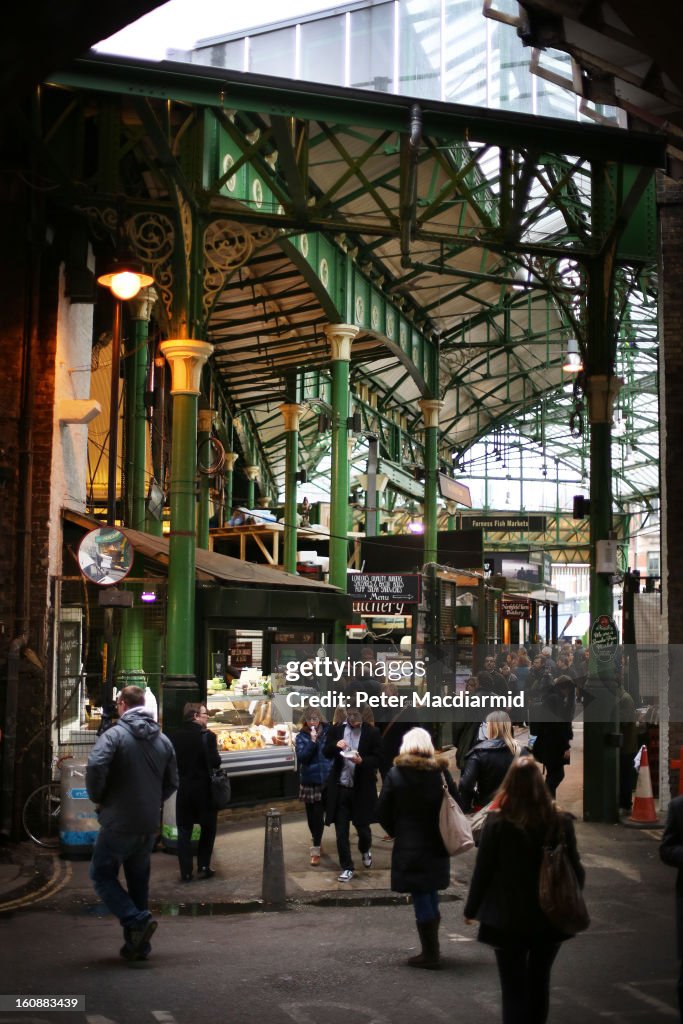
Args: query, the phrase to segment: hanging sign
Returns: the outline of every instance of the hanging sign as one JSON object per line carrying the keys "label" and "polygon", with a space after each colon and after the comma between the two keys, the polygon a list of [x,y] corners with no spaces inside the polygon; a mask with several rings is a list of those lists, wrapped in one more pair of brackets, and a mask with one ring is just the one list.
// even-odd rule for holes
{"label": "hanging sign", "polygon": [[592,622],[590,637],[590,649],[599,662],[608,662],[613,659],[619,643],[619,632],[613,619],[607,615],[600,615]]}
{"label": "hanging sign", "polygon": [[529,620],[531,617],[531,608],[530,601],[525,599],[512,596],[507,594],[502,594],[500,601],[500,606],[503,617],[516,620]]}
{"label": "hanging sign", "polygon": [[93,529],[83,537],[78,550],[78,561],[81,572],[88,580],[100,586],[111,586],[119,582],[129,574],[132,567],[134,555],[133,547],[122,532],[112,527]]}
{"label": "hanging sign", "polygon": [[380,574],[360,573],[352,573],[347,576],[347,593],[357,600],[362,601],[400,602],[404,604],[418,604],[420,599],[420,581],[421,577],[417,574],[384,573]]}

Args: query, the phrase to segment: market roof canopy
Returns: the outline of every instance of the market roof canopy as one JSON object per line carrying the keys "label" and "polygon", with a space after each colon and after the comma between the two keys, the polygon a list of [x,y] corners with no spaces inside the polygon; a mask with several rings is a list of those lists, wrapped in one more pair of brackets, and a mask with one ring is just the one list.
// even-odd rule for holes
{"label": "market roof canopy", "polygon": [[[303,399],[315,396],[332,360],[323,325],[343,321],[359,327],[351,354],[353,383],[373,391],[365,427],[378,430],[382,442],[395,424],[410,444],[422,428],[418,397],[440,397],[442,443],[462,451],[503,419],[530,408],[538,396],[560,387],[569,322],[556,301],[557,289],[577,290],[571,279],[576,260],[595,257],[612,235],[633,219],[619,240],[619,258],[643,266],[655,253],[654,209],[633,220],[653,168],[662,162],[664,140],[608,128],[479,109],[405,98],[193,67],[88,56],[52,79],[55,87],[44,91],[43,145],[49,152],[49,177],[100,232],[110,231],[122,193],[127,199],[127,234],[159,283],[162,316],[169,327],[208,336],[215,346],[213,365],[236,416],[254,427],[272,479],[281,484],[284,473],[284,435],[278,409],[293,373],[303,377]],[[189,273],[177,256],[200,236],[204,269],[202,293],[189,300]],[[321,449],[316,416],[304,417],[301,434],[314,462]],[[411,464],[407,450],[392,457]]]}

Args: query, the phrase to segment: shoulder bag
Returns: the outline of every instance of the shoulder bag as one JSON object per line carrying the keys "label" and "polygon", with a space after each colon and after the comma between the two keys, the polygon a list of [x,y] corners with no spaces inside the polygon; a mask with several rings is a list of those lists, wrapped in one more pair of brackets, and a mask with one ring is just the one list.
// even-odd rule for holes
{"label": "shoulder bag", "polygon": [[210,777],[211,797],[212,805],[215,810],[223,810],[228,806],[231,800],[231,784],[225,768],[217,768],[212,771]]}
{"label": "shoulder bag", "polygon": [[473,847],[474,843],[470,824],[466,816],[449,792],[445,776],[442,772],[442,800],[439,815],[439,829],[443,843],[449,855],[453,856],[464,852]]}
{"label": "shoulder bag", "polygon": [[561,932],[569,936],[574,935],[588,928],[590,919],[582,893],[575,873],[568,855],[562,824],[558,817],[554,836],[549,836],[544,844],[539,879],[539,904],[544,915],[553,926]]}
{"label": "shoulder bag", "polygon": [[477,811],[473,813],[469,820],[474,842],[478,847],[489,812],[497,810],[499,805],[496,796],[489,803],[482,807]]}
{"label": "shoulder bag", "polygon": [[223,767],[212,768],[210,764],[206,738],[203,737],[205,753],[210,782],[211,803],[213,808],[218,811],[227,808],[231,800],[231,783],[226,769]]}

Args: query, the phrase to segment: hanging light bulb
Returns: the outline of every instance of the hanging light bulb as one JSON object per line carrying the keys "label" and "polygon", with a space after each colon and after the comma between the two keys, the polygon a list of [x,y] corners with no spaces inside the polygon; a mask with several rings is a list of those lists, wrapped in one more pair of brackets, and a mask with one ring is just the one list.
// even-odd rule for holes
{"label": "hanging light bulb", "polygon": [[565,373],[576,373],[583,371],[583,365],[578,342],[574,337],[567,340],[565,360],[562,368]]}

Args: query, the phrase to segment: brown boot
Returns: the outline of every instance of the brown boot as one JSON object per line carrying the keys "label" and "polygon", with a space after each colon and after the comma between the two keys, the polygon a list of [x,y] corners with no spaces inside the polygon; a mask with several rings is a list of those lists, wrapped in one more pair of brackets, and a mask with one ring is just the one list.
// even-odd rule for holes
{"label": "brown boot", "polygon": [[408,959],[407,964],[412,967],[435,970],[441,967],[438,933],[440,921],[440,916],[427,922],[417,923],[417,927],[421,942],[421,953]]}

